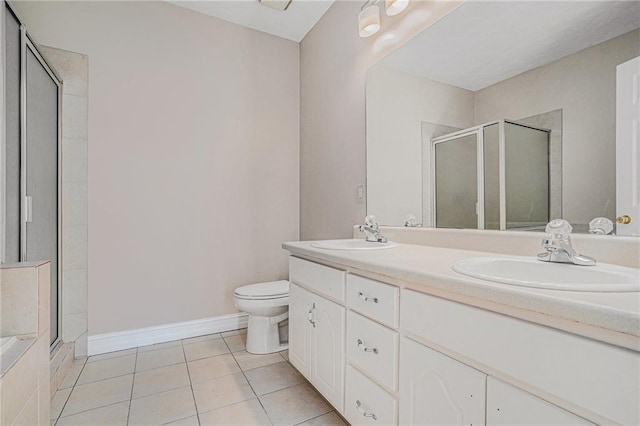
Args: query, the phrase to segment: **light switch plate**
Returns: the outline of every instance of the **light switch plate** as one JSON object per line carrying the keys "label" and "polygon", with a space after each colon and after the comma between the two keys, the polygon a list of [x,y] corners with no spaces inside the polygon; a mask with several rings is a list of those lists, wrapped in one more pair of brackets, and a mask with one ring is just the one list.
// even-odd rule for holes
{"label": "light switch plate", "polygon": [[290,5],[292,1],[293,0],[260,0],[260,3],[268,7],[282,11],[285,11]]}

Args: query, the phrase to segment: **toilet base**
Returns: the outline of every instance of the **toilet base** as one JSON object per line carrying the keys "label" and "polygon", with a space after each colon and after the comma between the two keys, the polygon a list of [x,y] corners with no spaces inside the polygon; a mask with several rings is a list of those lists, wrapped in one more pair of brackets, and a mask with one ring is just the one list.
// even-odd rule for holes
{"label": "toilet base", "polygon": [[246,351],[253,354],[267,354],[282,351],[288,349],[288,342],[281,345],[280,341],[278,324],[288,318],[288,312],[278,317],[268,317],[253,315],[249,315],[246,346]]}

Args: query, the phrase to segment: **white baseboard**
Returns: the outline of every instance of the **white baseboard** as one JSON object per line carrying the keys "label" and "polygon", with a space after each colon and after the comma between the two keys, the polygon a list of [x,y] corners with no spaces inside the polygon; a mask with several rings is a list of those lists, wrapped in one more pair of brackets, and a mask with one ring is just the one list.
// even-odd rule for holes
{"label": "white baseboard", "polygon": [[248,313],[239,313],[224,316],[214,317],[178,323],[164,325],[88,336],[88,356],[94,355],[159,343],[239,329],[247,327],[248,319]]}

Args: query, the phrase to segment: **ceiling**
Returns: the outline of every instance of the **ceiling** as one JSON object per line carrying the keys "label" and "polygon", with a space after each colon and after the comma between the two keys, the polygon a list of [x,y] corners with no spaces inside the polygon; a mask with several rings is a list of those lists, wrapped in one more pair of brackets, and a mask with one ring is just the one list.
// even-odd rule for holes
{"label": "ceiling", "polygon": [[534,68],[539,67],[586,48],[616,37],[640,27],[640,1],[469,1],[383,59],[379,63],[397,70],[466,89],[476,91]]}
{"label": "ceiling", "polygon": [[263,5],[257,0],[234,0],[192,1],[168,0],[170,3],[240,25],[287,39],[300,42],[320,19],[333,3],[335,0],[294,0],[286,11],[277,10]]}

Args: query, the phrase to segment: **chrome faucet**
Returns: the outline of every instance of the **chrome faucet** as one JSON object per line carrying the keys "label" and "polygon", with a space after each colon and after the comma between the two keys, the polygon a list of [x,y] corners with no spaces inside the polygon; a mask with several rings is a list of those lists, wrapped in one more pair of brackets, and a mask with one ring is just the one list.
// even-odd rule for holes
{"label": "chrome faucet", "polygon": [[365,225],[359,225],[358,228],[359,231],[365,233],[366,237],[366,241],[373,242],[377,242],[384,243],[388,242],[387,238],[382,235],[379,230],[379,226],[376,219],[374,215],[369,215],[365,217]]}
{"label": "chrome faucet", "polygon": [[539,260],[549,262],[569,263],[584,266],[592,266],[596,264],[596,259],[579,254],[572,246],[570,236],[572,229],[571,225],[566,220],[560,219],[555,219],[548,223],[545,230],[549,234],[549,238],[543,239],[542,246],[545,251],[537,256]]}

